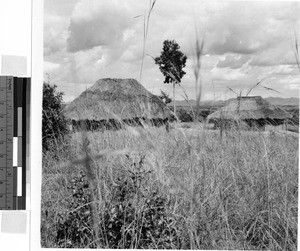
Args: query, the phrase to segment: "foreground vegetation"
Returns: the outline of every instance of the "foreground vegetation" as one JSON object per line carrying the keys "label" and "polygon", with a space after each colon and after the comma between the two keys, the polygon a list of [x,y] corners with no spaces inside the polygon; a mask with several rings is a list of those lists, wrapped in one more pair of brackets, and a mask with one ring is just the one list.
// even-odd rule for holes
{"label": "foreground vegetation", "polygon": [[101,248],[204,249],[252,249],[297,250],[298,168],[298,137],[273,133],[228,131],[223,134],[222,143],[218,131],[206,130],[175,129],[168,133],[162,128],[129,128],[128,130],[83,133],[75,133],[63,144],[54,144],[52,149],[44,153],[43,163],[41,243],[43,247]]}

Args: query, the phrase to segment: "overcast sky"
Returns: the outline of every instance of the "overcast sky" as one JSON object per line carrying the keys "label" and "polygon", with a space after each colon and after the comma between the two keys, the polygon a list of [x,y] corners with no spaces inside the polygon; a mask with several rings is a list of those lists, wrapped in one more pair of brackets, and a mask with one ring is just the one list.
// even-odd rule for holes
{"label": "overcast sky", "polygon": [[[167,39],[176,41],[187,56],[186,73],[181,83],[190,99],[195,99],[195,81],[193,71],[195,38],[204,39],[205,43],[202,59],[201,73],[203,86],[203,100],[222,99],[235,96],[227,87],[237,92],[241,91],[245,94],[249,88],[260,80],[263,80],[262,85],[274,89],[280,93],[268,91],[262,87],[257,88],[250,94],[254,95],[284,97],[299,97],[300,77],[295,58],[295,33],[300,42],[300,2],[271,2],[267,1],[253,2],[240,2],[185,0],[157,0],[150,19],[146,49],[146,53],[154,57],[159,56],[162,49],[163,41]],[[47,82],[46,72],[50,75],[50,82],[57,85],[60,91],[65,92],[64,101],[71,101],[100,78],[134,78],[140,80],[140,73],[143,43],[144,16],[149,8],[149,0],[45,0],[44,25],[44,77]],[[164,77],[150,56],[145,56],[143,71],[141,82],[150,91],[155,94],[159,94],[162,89],[172,96],[172,86],[163,83]],[[183,92],[181,88],[176,87],[176,99],[182,99]]]}

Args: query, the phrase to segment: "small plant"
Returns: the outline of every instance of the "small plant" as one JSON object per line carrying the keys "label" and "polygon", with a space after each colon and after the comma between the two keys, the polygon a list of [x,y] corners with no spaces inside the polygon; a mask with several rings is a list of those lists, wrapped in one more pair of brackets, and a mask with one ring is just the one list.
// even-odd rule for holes
{"label": "small plant", "polygon": [[[173,223],[172,218],[168,216],[166,209],[167,200],[164,196],[160,195],[157,189],[152,191],[148,189],[150,176],[153,171],[145,169],[144,165],[145,155],[142,155],[138,161],[132,162],[130,169],[127,170],[125,176],[117,179],[116,185],[112,188],[113,192],[112,202],[106,211],[105,218],[105,223],[108,235],[109,245],[110,248],[172,248],[172,243],[178,238]],[[126,159],[131,160],[128,154]]]}
{"label": "small plant", "polygon": [[172,100],[169,96],[168,94],[161,90],[161,94],[158,96],[166,105],[172,102]]}
{"label": "small plant", "polygon": [[[152,190],[148,189],[151,170],[147,170],[144,166],[145,155],[142,155],[138,161],[134,161],[127,155],[127,160],[132,162],[122,175],[116,178],[115,183],[110,189],[110,201],[105,204],[103,213],[99,211],[101,222],[98,222],[100,235],[98,239],[101,247],[116,248],[172,248],[176,246],[174,242],[179,241],[175,227],[175,223],[172,217],[168,215],[167,208],[168,201],[166,197],[160,194],[158,188]],[[85,247],[96,248],[94,237],[93,220],[91,203],[93,203],[90,188],[85,174],[81,171],[78,176],[72,179],[71,184],[68,188],[72,191],[72,197],[68,200],[69,211],[65,216],[61,216],[56,229],[56,241],[58,247],[71,248],[80,248]]]}
{"label": "small plant", "polygon": [[185,109],[179,109],[177,113],[177,115],[180,121],[183,122],[190,122],[194,121],[193,118],[193,117],[192,113],[188,111]]}
{"label": "small plant", "polygon": [[91,203],[91,194],[86,176],[83,172],[80,172],[78,176],[73,178],[70,185],[68,189],[72,190],[72,196],[68,202],[69,207],[69,211],[64,218],[61,214],[59,220],[57,224],[57,231],[56,242],[59,247],[67,248],[74,247],[83,247],[87,246],[92,238],[93,234],[92,224]]}

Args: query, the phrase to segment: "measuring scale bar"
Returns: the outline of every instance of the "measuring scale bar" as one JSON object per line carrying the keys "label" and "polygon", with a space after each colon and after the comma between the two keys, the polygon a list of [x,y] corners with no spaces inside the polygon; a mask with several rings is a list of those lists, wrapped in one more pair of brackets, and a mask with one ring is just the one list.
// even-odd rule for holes
{"label": "measuring scale bar", "polygon": [[13,78],[11,77],[0,76],[0,209],[13,209],[13,169],[12,165],[13,149],[13,134],[12,130],[13,120]]}
{"label": "measuring scale bar", "polygon": [[8,210],[17,209],[26,210],[26,155],[27,127],[26,112],[28,110],[29,95],[30,79],[26,78],[21,78],[6,76],[0,76],[0,209]]}

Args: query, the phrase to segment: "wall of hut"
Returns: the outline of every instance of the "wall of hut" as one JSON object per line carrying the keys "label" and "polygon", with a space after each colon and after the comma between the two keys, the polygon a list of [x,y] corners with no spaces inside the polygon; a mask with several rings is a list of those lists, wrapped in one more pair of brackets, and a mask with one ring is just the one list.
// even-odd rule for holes
{"label": "wall of hut", "polygon": [[282,125],[286,122],[285,121],[284,119],[272,119],[269,118],[265,119],[248,119],[238,120],[220,119],[216,119],[212,121],[214,124],[214,129],[221,128],[228,130],[232,129],[236,129],[251,130],[265,130],[265,125],[270,125],[275,126]]}
{"label": "wall of hut", "polygon": [[119,120],[115,119],[101,120],[87,120],[89,119],[81,120],[70,120],[69,122],[71,131],[85,131],[83,130],[92,131],[97,131],[114,130],[118,130],[126,128],[127,126],[136,127],[144,127],[144,125],[157,126],[155,127],[165,126],[168,131],[169,129],[169,119],[167,118],[164,119],[160,118],[154,118],[150,119],[143,117],[134,117],[134,118]]}

